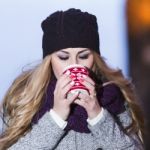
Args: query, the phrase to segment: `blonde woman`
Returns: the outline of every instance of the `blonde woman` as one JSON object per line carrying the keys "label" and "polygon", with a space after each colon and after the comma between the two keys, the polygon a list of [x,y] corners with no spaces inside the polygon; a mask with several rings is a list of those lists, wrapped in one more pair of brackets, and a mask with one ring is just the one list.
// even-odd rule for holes
{"label": "blonde woman", "polygon": [[[7,149],[12,150],[55,150],[82,150],[119,150],[123,149],[132,150],[142,150],[143,148],[142,140],[143,120],[139,106],[137,105],[135,93],[131,82],[124,78],[124,77],[120,70],[111,69],[105,62],[102,57],[99,50],[99,38],[97,21],[95,16],[86,12],[82,12],[81,10],[72,8],[68,10],[55,12],[49,16],[42,22],[43,36],[42,46],[43,48],[43,61],[33,69],[24,72],[16,78],[4,97],[3,104],[1,109],[3,114],[3,120],[5,125],[5,129],[1,135],[0,140],[0,149],[3,150]],[[73,64],[79,64],[84,66],[90,71],[90,76],[84,76],[80,81],[89,91],[89,96],[82,93],[75,94],[67,100],[66,95],[69,90],[74,84],[69,74],[63,74],[64,68]]]}

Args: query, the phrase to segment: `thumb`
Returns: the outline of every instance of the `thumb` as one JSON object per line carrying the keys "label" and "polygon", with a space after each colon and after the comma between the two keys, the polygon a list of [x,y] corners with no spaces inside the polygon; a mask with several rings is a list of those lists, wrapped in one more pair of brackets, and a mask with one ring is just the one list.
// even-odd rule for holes
{"label": "thumb", "polygon": [[78,97],[79,93],[79,92],[76,93],[71,96],[72,97],[68,99],[69,104],[73,103],[74,100]]}

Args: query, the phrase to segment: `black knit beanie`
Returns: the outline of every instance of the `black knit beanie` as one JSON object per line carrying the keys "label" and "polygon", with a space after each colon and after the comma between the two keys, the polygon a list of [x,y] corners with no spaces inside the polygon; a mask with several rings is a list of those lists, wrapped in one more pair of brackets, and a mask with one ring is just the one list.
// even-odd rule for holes
{"label": "black knit beanie", "polygon": [[72,8],[65,11],[57,11],[52,14],[45,19],[41,24],[41,25],[43,32],[42,46],[43,50],[43,58],[48,55],[52,53],[61,49],[70,48],[74,48],[78,47],[83,48],[88,48],[95,51],[99,54],[100,54],[99,47],[99,38],[97,21],[96,16],[92,15],[87,12],[83,12],[79,9],[76,9]]}

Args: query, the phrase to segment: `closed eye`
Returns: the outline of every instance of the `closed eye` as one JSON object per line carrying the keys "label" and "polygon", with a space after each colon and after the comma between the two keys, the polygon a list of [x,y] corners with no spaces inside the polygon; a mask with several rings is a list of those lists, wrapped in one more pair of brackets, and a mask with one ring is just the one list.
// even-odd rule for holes
{"label": "closed eye", "polygon": [[63,60],[67,60],[69,58],[67,57],[60,57],[59,55],[59,59]]}
{"label": "closed eye", "polygon": [[89,55],[85,55],[83,56],[79,56],[80,59],[86,59],[90,56]]}
{"label": "closed eye", "polygon": [[[86,55],[79,56],[79,59],[88,59],[89,55],[90,54],[86,54]],[[69,57],[65,57],[59,56],[57,57],[61,60],[65,60],[69,59]]]}

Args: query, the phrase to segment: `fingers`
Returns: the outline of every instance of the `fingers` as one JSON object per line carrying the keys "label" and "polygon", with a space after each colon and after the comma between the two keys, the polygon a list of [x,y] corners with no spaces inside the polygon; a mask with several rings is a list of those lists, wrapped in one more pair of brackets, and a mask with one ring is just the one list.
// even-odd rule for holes
{"label": "fingers", "polygon": [[87,81],[84,80],[83,82],[82,80],[82,84],[89,90],[90,95],[95,95],[96,91],[95,90],[95,86],[94,86]]}
{"label": "fingers", "polygon": [[60,95],[60,98],[65,99],[66,99],[66,95],[67,93],[70,89],[75,83],[76,82],[72,81],[69,74],[64,74],[58,79],[54,93],[56,95]]}
{"label": "fingers", "polygon": [[78,92],[74,94],[71,98],[67,99],[69,103],[69,104],[73,103],[73,100],[74,102],[77,98],[79,94]]}
{"label": "fingers", "polygon": [[77,99],[73,102],[85,108],[86,110],[86,107],[90,104],[88,104],[91,99],[89,95],[85,94],[82,94],[81,91],[78,95],[78,99]]}
{"label": "fingers", "polygon": [[70,75],[66,74],[63,74],[58,80],[56,85],[56,89],[59,89],[57,88],[62,89],[70,82],[71,82],[71,80]]}
{"label": "fingers", "polygon": [[98,102],[97,98],[92,98],[91,96],[80,93],[78,96],[78,99],[75,99],[74,103],[79,105],[83,107],[87,112],[87,113],[90,118],[94,118],[99,112],[101,107]]}
{"label": "fingers", "polygon": [[64,98],[65,98],[67,93],[75,83],[76,82],[72,81],[68,83],[63,89],[63,93],[62,93]]}
{"label": "fingers", "polygon": [[85,101],[82,99],[76,99],[74,102],[74,103],[79,105],[86,109],[87,105],[86,101]]}
{"label": "fingers", "polygon": [[87,101],[91,98],[88,97],[90,96],[86,94],[82,94],[81,91],[78,95],[79,100],[80,99],[84,99],[83,100]]}
{"label": "fingers", "polygon": [[90,83],[91,85],[95,86],[95,82],[88,76],[87,75],[83,75],[84,80]]}

